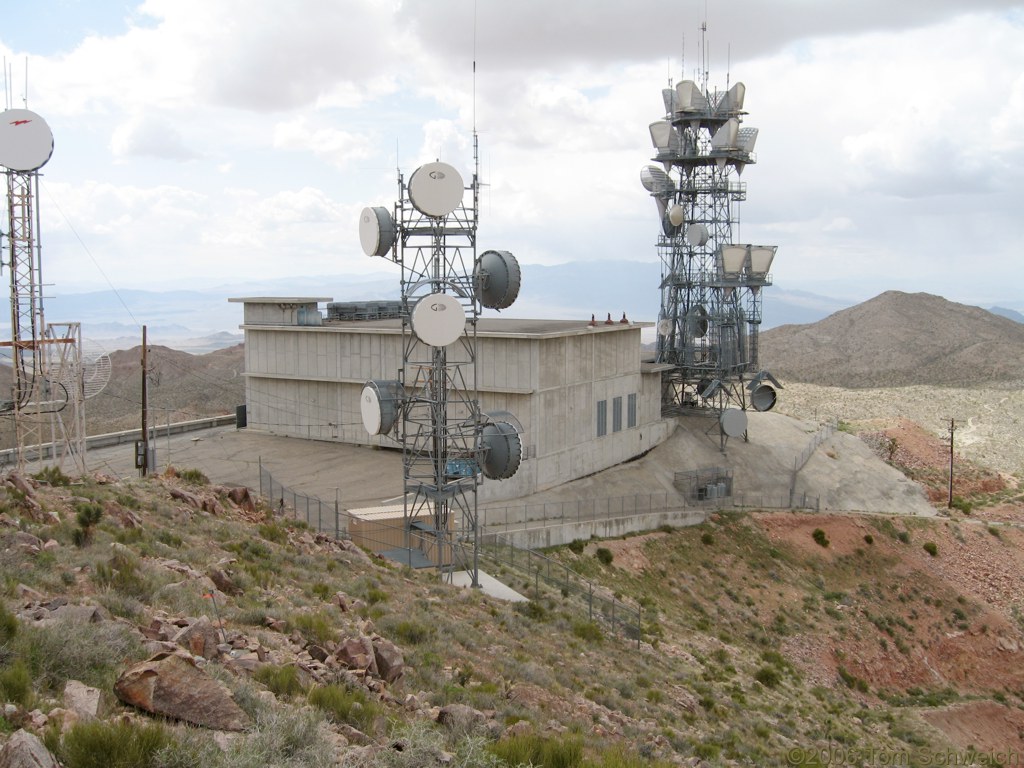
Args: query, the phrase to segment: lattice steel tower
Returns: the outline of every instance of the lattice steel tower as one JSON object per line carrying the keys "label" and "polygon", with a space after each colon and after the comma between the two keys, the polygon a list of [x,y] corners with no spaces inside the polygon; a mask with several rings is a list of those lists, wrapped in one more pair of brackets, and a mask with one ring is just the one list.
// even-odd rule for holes
{"label": "lattice steel tower", "polygon": [[674,366],[663,375],[662,405],[664,413],[679,413],[689,407],[710,408],[719,415],[723,445],[728,437],[745,436],[747,400],[757,410],[769,410],[775,405],[777,381],[766,371],[759,370],[758,333],[762,318],[761,290],[772,283],[769,272],[777,247],[734,243],[734,230],[738,222],[738,203],[746,199],[746,188],[739,178],[745,166],[755,163],[756,128],[741,127],[745,89],[741,82],[722,92],[708,90],[705,77],[702,85],[688,79],[662,90],[665,116],[649,126],[657,164],[644,167],[640,180],[657,204],[661,228],[656,245],[662,263],[661,302],[658,319],[656,361]]}
{"label": "lattice steel tower", "polygon": [[[364,208],[359,224],[361,244],[368,255],[388,257],[401,266],[402,363],[396,380],[372,380],[364,386],[360,406],[365,428],[372,434],[394,433],[403,450],[405,532],[408,548],[420,548],[440,567],[449,572],[459,566],[470,572],[473,586],[478,586],[477,546],[478,542],[477,490],[484,478],[503,479],[515,475],[523,455],[519,424],[509,413],[482,413],[477,398],[476,327],[483,308],[501,309],[510,306],[518,294],[521,274],[516,259],[507,251],[487,251],[477,257],[479,183],[476,171],[468,190],[455,167],[436,161],[417,168],[406,183],[400,172],[398,178],[399,196],[393,214],[383,207]],[[431,530],[414,534],[410,521],[425,517],[432,520]],[[413,536],[427,536],[414,547]],[[470,191],[470,204],[464,205],[465,192]]]}

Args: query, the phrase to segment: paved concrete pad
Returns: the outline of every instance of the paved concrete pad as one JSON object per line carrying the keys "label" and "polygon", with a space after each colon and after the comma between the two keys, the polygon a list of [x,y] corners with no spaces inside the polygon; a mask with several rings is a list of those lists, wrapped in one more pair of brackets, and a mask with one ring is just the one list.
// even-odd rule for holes
{"label": "paved concrete pad", "polygon": [[[483,592],[490,596],[511,602],[528,602],[529,599],[483,571],[478,571],[478,582]],[[471,584],[471,577],[469,571],[461,571],[452,573],[452,585],[469,588]]]}

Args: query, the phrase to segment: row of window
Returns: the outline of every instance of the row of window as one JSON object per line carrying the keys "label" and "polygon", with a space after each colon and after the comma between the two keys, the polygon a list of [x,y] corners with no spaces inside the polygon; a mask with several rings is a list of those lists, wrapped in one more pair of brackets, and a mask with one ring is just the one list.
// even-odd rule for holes
{"label": "row of window", "polygon": [[[597,436],[601,437],[608,433],[608,400],[599,400],[597,404]],[[612,397],[612,433],[623,430],[622,415],[622,396]],[[627,395],[626,428],[633,428],[637,426],[637,393]]]}

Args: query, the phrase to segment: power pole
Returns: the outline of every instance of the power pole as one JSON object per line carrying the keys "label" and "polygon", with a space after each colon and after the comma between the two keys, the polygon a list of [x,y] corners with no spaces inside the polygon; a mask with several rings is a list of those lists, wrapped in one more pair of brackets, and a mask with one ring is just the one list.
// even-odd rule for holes
{"label": "power pole", "polygon": [[954,461],[954,444],[955,420],[951,418],[948,430],[949,434],[949,474],[948,497],[948,508],[953,508],[953,483]]}
{"label": "power pole", "polygon": [[141,362],[142,372],[141,395],[142,404],[141,419],[141,439],[142,449],[141,462],[139,466],[141,478],[148,474],[149,451],[148,406],[147,380],[148,376],[147,359],[147,327],[143,324],[142,331],[142,347]]}

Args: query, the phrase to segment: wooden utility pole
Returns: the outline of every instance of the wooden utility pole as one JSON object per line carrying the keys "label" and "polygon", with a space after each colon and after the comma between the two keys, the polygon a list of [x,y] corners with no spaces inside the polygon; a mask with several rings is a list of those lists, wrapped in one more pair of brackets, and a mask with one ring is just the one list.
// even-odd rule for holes
{"label": "wooden utility pole", "polygon": [[148,474],[149,450],[148,405],[147,380],[148,376],[147,359],[147,327],[143,324],[142,331],[142,348],[141,361],[142,371],[141,394],[142,407],[141,416],[141,433],[142,452],[140,468],[140,476],[144,477]]}
{"label": "wooden utility pole", "polygon": [[948,497],[948,508],[953,508],[953,483],[954,461],[954,444],[955,420],[951,418],[948,430],[949,432],[949,474]]}

